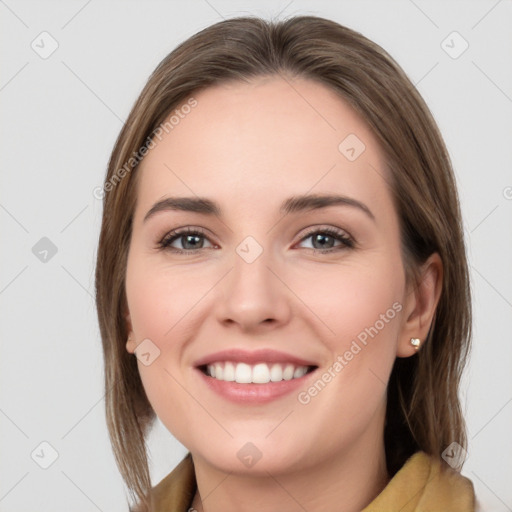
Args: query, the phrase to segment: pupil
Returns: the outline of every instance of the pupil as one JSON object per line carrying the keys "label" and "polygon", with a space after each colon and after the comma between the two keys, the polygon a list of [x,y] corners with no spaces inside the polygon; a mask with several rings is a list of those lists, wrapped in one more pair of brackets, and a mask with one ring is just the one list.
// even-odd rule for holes
{"label": "pupil", "polygon": [[[325,243],[325,239],[331,239],[332,241],[332,237],[328,235],[324,235],[321,234],[317,235],[316,240],[317,241],[323,240]],[[327,244],[322,243],[322,248],[325,248],[325,245]]]}
{"label": "pupil", "polygon": [[[184,245],[185,245],[185,248],[191,239],[195,239],[196,243],[198,241],[199,237],[196,235],[186,235],[185,238],[186,241]],[[197,248],[193,246],[193,243],[191,249]]]}

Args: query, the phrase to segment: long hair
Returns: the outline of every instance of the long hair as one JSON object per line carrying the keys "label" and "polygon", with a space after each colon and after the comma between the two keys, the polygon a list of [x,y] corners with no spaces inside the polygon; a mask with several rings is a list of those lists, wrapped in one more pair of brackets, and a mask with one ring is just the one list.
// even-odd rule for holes
{"label": "long hair", "polygon": [[135,359],[125,348],[127,335],[125,281],[126,265],[136,198],[137,158],[141,149],[152,143],[154,130],[170,115],[171,111],[201,89],[227,81],[247,81],[260,75],[310,79],[333,90],[362,116],[379,141],[390,174],[393,199],[400,223],[402,252],[407,279],[417,280],[419,266],[434,252],[439,252],[443,265],[442,292],[428,336],[419,352],[409,358],[397,358],[390,376],[384,438],[388,472],[393,475],[415,451],[422,450],[438,458],[446,447],[455,441],[466,448],[466,428],[458,396],[459,384],[470,347],[471,335],[471,300],[460,208],[451,162],[437,125],[423,99],[399,65],[379,46],[359,33],[330,20],[312,16],[297,16],[279,22],[250,17],[228,19],[204,29],[182,43],[157,66],[134,105],[119,135],[112,152],[103,189],[103,214],[96,265],[96,301],[104,355],[107,424],[116,462],[131,495],[148,511],[151,506],[151,485],[146,448],[146,437],[156,417],[143,388]]}

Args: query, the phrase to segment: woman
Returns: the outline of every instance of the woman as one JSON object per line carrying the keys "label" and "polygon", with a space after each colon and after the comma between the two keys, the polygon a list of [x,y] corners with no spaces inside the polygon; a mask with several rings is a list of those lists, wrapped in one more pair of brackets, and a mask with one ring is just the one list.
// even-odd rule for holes
{"label": "woman", "polygon": [[[303,16],[276,23],[248,17],[226,20],[197,33],[168,55],[153,73],[129,115],[114,148],[107,173],[96,276],[98,314],[104,348],[107,422],[116,460],[139,511],[289,510],[400,511],[431,510],[474,511],[473,483],[459,474],[468,443],[457,390],[469,349],[471,330],[471,301],[459,203],[449,157],[429,108],[401,69],[383,49],[356,32],[323,18]],[[156,416],[190,452],[173,472],[152,489],[144,441]]]}

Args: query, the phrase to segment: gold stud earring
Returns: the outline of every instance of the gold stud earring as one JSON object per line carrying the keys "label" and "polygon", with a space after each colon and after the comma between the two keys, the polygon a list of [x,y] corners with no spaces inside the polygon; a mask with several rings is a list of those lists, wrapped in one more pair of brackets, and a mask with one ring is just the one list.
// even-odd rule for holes
{"label": "gold stud earring", "polygon": [[421,340],[417,338],[411,338],[410,341],[411,345],[414,346],[415,350],[417,351],[419,349],[421,342]]}

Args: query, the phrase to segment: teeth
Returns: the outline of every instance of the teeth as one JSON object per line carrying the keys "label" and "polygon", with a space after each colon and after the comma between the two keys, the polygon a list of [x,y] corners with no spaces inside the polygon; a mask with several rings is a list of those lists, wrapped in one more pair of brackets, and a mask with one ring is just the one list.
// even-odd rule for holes
{"label": "teeth", "polygon": [[[235,366],[230,362],[226,362],[224,366],[224,376],[220,376],[219,380],[231,381],[235,381]],[[216,366],[221,366],[221,363],[217,363]]]}
{"label": "teeth", "polygon": [[227,361],[225,362],[217,362],[207,366],[207,374],[212,377],[218,380],[229,381],[235,381],[238,383],[253,383],[262,384],[270,382],[278,382],[282,380],[289,380],[302,377],[308,372],[308,366],[296,366],[290,363],[286,364],[272,363],[273,364],[261,363],[251,365],[244,363],[235,363]]}
{"label": "teeth", "polygon": [[283,371],[281,365],[277,364],[273,364],[270,370],[270,380],[273,382],[278,382],[282,380],[283,380]]}
{"label": "teeth", "polygon": [[236,365],[235,374],[235,381],[238,383],[251,383],[252,379],[252,375],[251,366],[244,363],[240,363]]}
{"label": "teeth", "polygon": [[252,370],[252,383],[268,383],[270,380],[270,372],[268,367],[265,363],[261,363],[254,366]]}
{"label": "teeth", "polygon": [[288,364],[285,368],[283,372],[283,379],[286,380],[290,380],[293,378],[294,374],[294,369],[295,369],[294,365]]}
{"label": "teeth", "polygon": [[294,372],[293,374],[293,378],[299,378],[306,374],[307,368],[303,367],[297,367]]}

